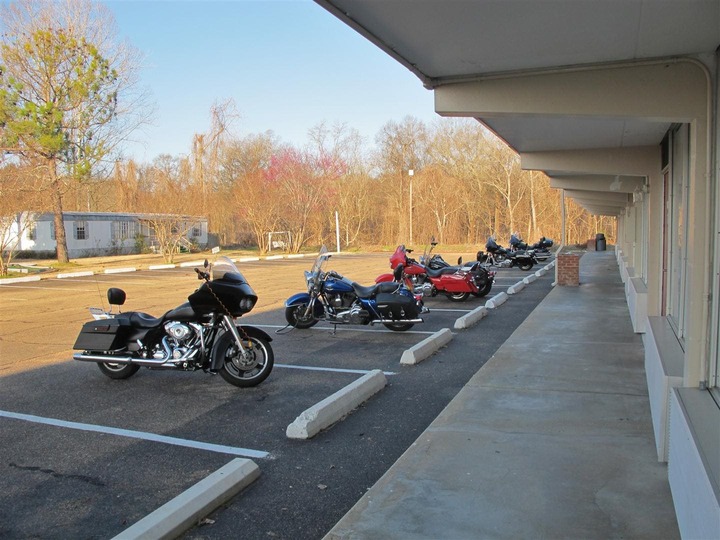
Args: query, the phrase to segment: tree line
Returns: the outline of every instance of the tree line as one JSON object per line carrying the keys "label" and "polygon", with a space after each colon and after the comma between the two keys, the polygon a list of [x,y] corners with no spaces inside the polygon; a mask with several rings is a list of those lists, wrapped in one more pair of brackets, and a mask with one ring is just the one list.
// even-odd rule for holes
{"label": "tree line", "polygon": [[[208,130],[193,137],[186,155],[160,155],[148,164],[117,158],[122,142],[144,117],[142,95],[132,92],[136,66],[132,60],[137,55],[124,48],[108,48],[106,38],[96,33],[98,21],[107,29],[107,12],[96,13],[96,4],[77,2],[85,25],[68,24],[69,15],[46,3],[41,17],[36,3],[22,2],[4,10],[12,32],[3,34],[0,62],[0,196],[3,216],[26,210],[54,211],[59,232],[58,214],[65,211],[157,213],[207,216],[210,233],[220,245],[257,246],[262,253],[270,249],[268,232],[289,231],[289,251],[296,252],[307,246],[335,245],[337,212],[341,246],[346,249],[427,243],[432,235],[441,243],[482,246],[491,234],[503,244],[514,230],[531,243],[540,237],[561,238],[561,198],[543,173],[520,170],[518,156],[478,122],[468,119],[440,119],[428,125],[412,117],[388,121],[375,136],[373,150],[351,125],[319,123],[309,131],[306,145],[301,148],[281,142],[271,131],[239,137],[232,132],[239,116],[231,99],[213,105]],[[593,217],[572,202],[567,202],[567,243],[583,242],[601,231],[612,240],[614,219]]]}

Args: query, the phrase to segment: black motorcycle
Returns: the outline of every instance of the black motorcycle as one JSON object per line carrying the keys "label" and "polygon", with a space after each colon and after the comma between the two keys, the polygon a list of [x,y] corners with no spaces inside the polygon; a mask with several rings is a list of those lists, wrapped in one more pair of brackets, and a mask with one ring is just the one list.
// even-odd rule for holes
{"label": "black motorcycle", "polygon": [[532,250],[519,250],[513,251],[506,249],[495,242],[494,238],[491,237],[486,244],[486,252],[480,251],[477,252],[477,261],[484,264],[501,268],[506,268],[517,267],[521,270],[528,271],[532,269],[534,265],[538,263]]}
{"label": "black motorcycle", "polygon": [[225,381],[239,387],[254,387],[266,379],[272,370],[274,362],[274,354],[269,342],[273,339],[263,331],[254,327],[237,324],[234,319],[252,310],[258,297],[233,262],[225,256],[210,266],[206,260],[204,270],[196,269],[197,278],[205,281],[183,304],[157,318],[142,312],[112,313],[112,306],[122,306],[127,296],[121,288],[109,288],[107,294],[111,309],[107,312],[97,308],[89,309],[95,320],[84,324],[73,348],[83,352],[72,355],[75,360],[95,362],[103,374],[113,379],[127,379],[141,368],[168,368],[186,371],[202,370],[211,373],[219,373]]}
{"label": "black motorcycle", "polygon": [[553,246],[554,243],[552,239],[547,239],[545,236],[541,237],[539,241],[531,245],[528,244],[513,234],[510,240],[510,246],[512,251],[521,250],[532,250],[535,257],[538,261],[547,260],[551,255],[549,248]]}

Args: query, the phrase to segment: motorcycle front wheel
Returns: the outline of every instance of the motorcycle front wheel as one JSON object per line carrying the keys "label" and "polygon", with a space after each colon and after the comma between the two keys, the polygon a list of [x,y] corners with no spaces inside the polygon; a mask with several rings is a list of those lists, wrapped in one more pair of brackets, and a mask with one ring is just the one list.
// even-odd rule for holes
{"label": "motorcycle front wheel", "polygon": [[307,304],[300,304],[298,305],[290,306],[285,309],[285,317],[288,324],[299,329],[307,329],[317,324],[318,319],[314,317],[312,313],[306,315],[307,309]]}
{"label": "motorcycle front wheel", "polygon": [[238,387],[253,387],[264,381],[269,375],[273,368],[274,362],[274,354],[271,346],[265,339],[258,336],[243,336],[241,332],[243,346],[246,350],[242,351],[238,348],[233,336],[229,331],[219,337],[216,344],[217,352],[223,360],[218,372],[226,382]]}
{"label": "motorcycle front wheel", "polygon": [[119,380],[128,378],[135,374],[139,369],[139,365],[132,364],[108,362],[101,362],[97,364],[101,372],[109,378]]}
{"label": "motorcycle front wheel", "polygon": [[447,297],[452,301],[457,302],[461,302],[466,300],[469,298],[470,294],[469,292],[459,293],[461,292],[457,292],[453,293],[446,293]]}

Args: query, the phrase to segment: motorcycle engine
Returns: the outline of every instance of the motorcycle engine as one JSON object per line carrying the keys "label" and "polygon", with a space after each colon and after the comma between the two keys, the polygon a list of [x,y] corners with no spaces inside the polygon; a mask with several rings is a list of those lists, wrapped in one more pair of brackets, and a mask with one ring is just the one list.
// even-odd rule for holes
{"label": "motorcycle engine", "polygon": [[351,293],[338,293],[334,294],[327,295],[327,300],[333,308],[346,308],[351,306],[354,300],[355,295]]}
{"label": "motorcycle engine", "polygon": [[360,306],[358,305],[354,305],[349,310],[341,312],[336,315],[336,318],[344,323],[351,324],[364,324],[368,317],[369,317],[369,313]]}
{"label": "motorcycle engine", "polygon": [[198,339],[198,331],[192,326],[175,321],[165,323],[164,328],[167,336],[164,340],[168,347],[174,361],[180,361],[189,359],[192,355],[194,342]]}
{"label": "motorcycle engine", "polygon": [[188,326],[182,323],[175,321],[171,321],[166,323],[164,327],[167,334],[171,337],[180,342],[184,342],[188,337],[194,335],[192,329]]}

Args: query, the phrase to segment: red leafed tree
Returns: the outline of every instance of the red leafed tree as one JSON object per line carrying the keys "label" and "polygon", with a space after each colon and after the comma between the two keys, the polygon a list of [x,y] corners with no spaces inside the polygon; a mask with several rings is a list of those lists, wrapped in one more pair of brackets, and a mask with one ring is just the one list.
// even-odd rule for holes
{"label": "red leafed tree", "polygon": [[277,227],[291,232],[290,252],[298,252],[311,236],[315,236],[320,243],[326,234],[325,228],[329,222],[328,217],[333,211],[332,207],[336,190],[332,182],[343,174],[344,168],[339,161],[323,153],[315,155],[290,148],[286,148],[273,156],[265,176],[267,181],[276,186],[280,195],[280,220]]}

